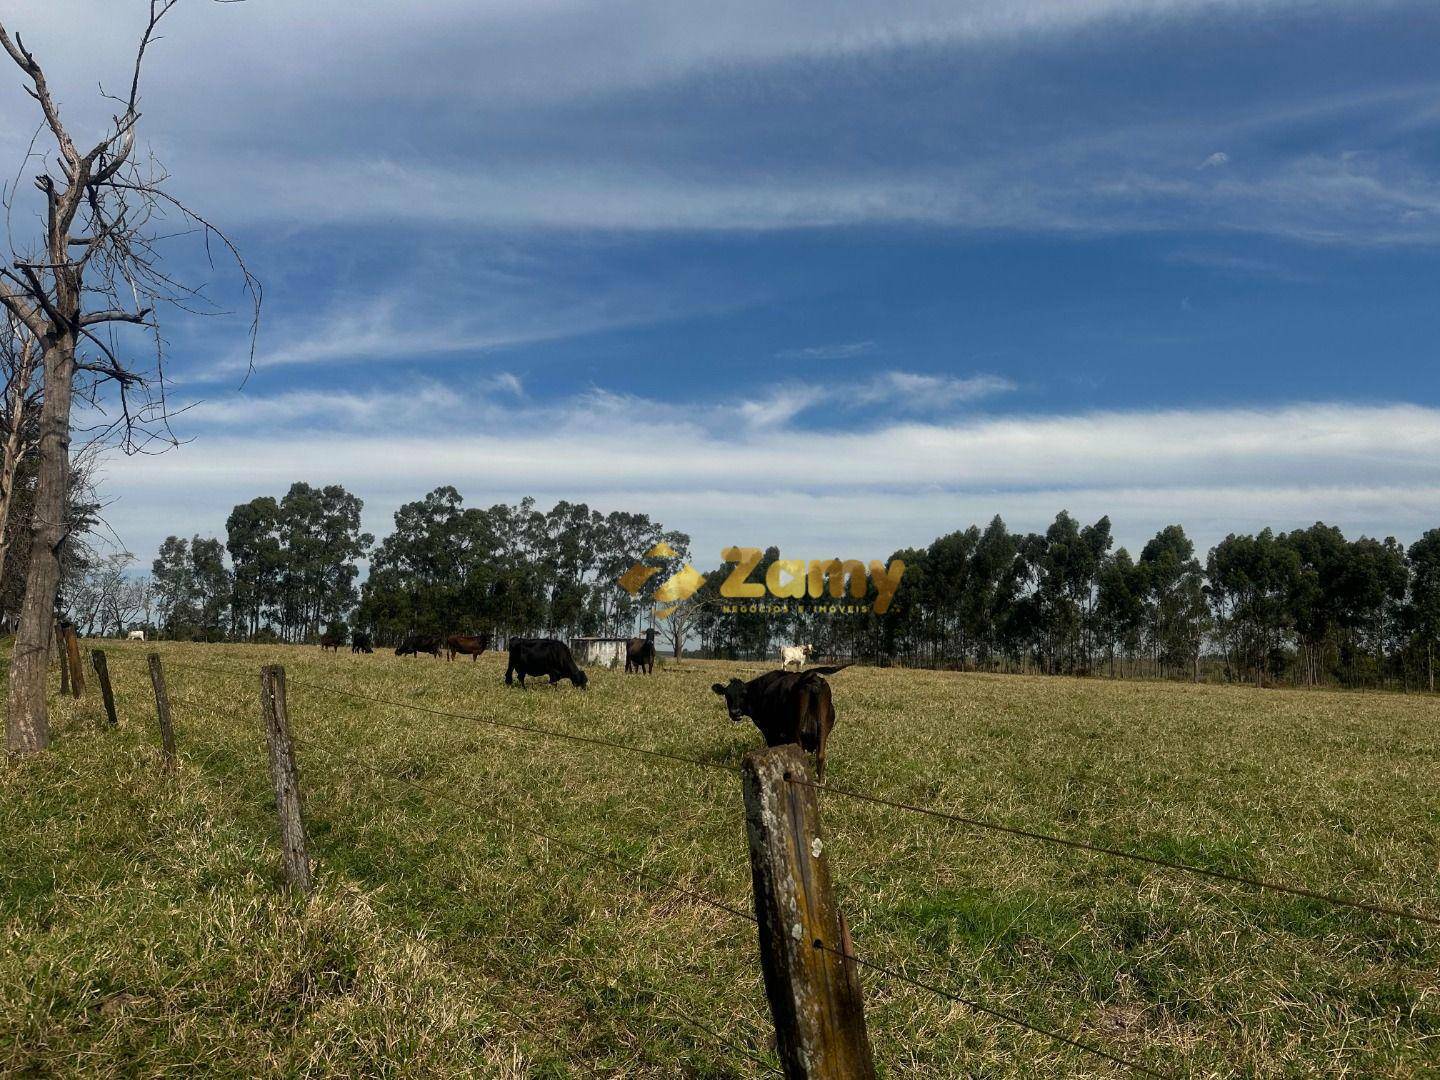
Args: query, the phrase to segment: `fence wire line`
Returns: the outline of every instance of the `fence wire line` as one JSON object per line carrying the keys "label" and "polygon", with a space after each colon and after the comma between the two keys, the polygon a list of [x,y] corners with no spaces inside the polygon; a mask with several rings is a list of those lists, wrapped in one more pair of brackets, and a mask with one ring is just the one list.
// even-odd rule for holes
{"label": "fence wire line", "polygon": [[[377,767],[352,758],[346,758],[307,740],[296,744],[298,748],[313,750],[335,762],[357,765],[381,778],[396,782],[413,784],[415,788],[464,810],[475,812],[614,866],[624,872],[656,883],[750,922],[759,924],[754,915],[690,889],[666,878],[626,864],[604,853],[558,838],[475,803],[459,799],[440,789],[415,780],[389,775]],[[987,1006],[863,960],[856,956],[827,948],[840,956],[946,998],[959,1002],[985,1014],[1090,1053],[1109,1061],[1167,1080],[1166,1075],[1066,1035],[1049,1030],[1010,1013]],[[818,942],[817,947],[828,948]]]}
{"label": "fence wire line", "polygon": [[1156,866],[1247,886],[1263,891],[1283,893],[1369,913],[1436,925],[1440,925],[1440,918],[1402,907],[1371,903],[1290,885],[1213,870],[1121,849],[901,802],[787,776],[789,782],[813,788],[820,792],[902,810],[978,828]]}
{"label": "fence wire line", "polygon": [[[1440,918],[1397,905],[1373,903],[1277,882],[1219,871],[1123,849],[927,807],[809,781],[796,781],[819,791],[981,829],[1154,866],[1266,891],[1309,899],[1367,913],[1440,926]],[[516,731],[551,737],[709,769],[740,773],[740,768],[617,742],[548,729],[389,700],[344,689],[287,679],[292,686],[453,719],[465,720]],[[179,668],[189,667],[235,676],[243,675],[234,669],[178,664]]]}
{"label": "fence wire line", "polygon": [[1166,1080],[1171,1080],[1169,1074],[1160,1072],[1144,1064],[1124,1057],[1065,1034],[1036,1024],[1018,1015],[986,1005],[931,983],[908,976],[900,972],[827,945],[817,939],[814,943],[814,947],[873,971],[965,1006],[982,1014],[1005,1021],[1029,1031],[1138,1072]]}
{"label": "fence wire line", "polygon": [[[1305,898],[1371,914],[1440,926],[1440,918],[1400,906],[1369,902],[1272,881],[1205,868],[1119,848],[913,804],[805,780],[793,781],[823,792],[981,829],[1092,853],[1132,861],[1266,891]],[[394,701],[339,688],[287,679],[291,686],[363,700],[399,709],[475,722],[509,730],[555,738],[705,768],[740,774],[740,768],[618,742],[547,729]],[[177,669],[187,667],[241,677],[242,673],[231,669],[176,663]]]}
{"label": "fence wire line", "polygon": [[[360,692],[291,678],[287,672],[286,681],[289,686],[373,703],[402,710],[407,710],[449,719],[465,720],[516,732],[558,739],[575,743],[601,747],[701,768],[721,771],[738,775],[741,771],[738,767],[595,737],[579,735],[554,729],[505,721],[464,713],[459,713],[411,703],[399,702]],[[242,674],[231,669],[213,668],[187,664],[173,664],[174,668],[213,671],[238,677]]]}
{"label": "fence wire line", "polygon": [[753,923],[757,922],[756,916],[750,913],[647,870],[632,866],[607,853],[553,835],[485,806],[457,798],[442,790],[417,780],[389,775],[379,768],[352,757],[344,757],[308,740],[293,740],[297,747],[315,751],[337,763],[358,766],[384,779],[413,785],[417,789],[462,809],[477,813],[521,831],[608,864],[624,872],[690,897],[708,906]]}
{"label": "fence wire line", "polygon": [[[758,925],[758,919],[749,913],[646,870],[631,866],[606,853],[552,835],[479,804],[457,798],[447,792],[417,780],[389,775],[378,767],[351,757],[345,757],[308,740],[295,740],[292,732],[292,742],[299,748],[317,752],[332,762],[359,766],[383,780],[412,784],[416,789],[464,810],[473,812],[615,867],[622,872],[665,887],[716,909]],[[1165,1074],[1059,1032],[1052,1031],[1006,1011],[997,1009],[827,946],[817,940],[815,946],[835,953],[840,957],[961,1004],[981,1013],[1142,1073],[1168,1080]],[[774,1069],[693,1019],[684,1018],[747,1056],[754,1063]],[[286,679],[289,684],[299,687],[306,685]]]}
{"label": "fence wire line", "polygon": [[[657,1014],[665,1018],[687,1024],[709,1035],[722,1045],[748,1059],[771,1075],[783,1076],[782,1072],[773,1064],[756,1055],[753,1051],[678,1009],[665,1011]],[[198,710],[223,711],[227,706],[194,702],[184,698],[172,697],[172,703]],[[543,1033],[558,1046],[562,1044],[554,1033],[517,1014],[510,1014],[526,1028]],[[308,750],[317,750],[334,760],[334,755],[327,755],[323,749],[307,740],[302,743],[296,742],[297,747],[302,745]],[[681,889],[672,883],[670,888]]]}

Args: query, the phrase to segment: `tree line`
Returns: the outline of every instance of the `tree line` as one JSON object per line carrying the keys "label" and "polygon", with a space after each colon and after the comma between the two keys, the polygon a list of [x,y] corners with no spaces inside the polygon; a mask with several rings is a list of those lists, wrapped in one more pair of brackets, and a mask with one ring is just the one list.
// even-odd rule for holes
{"label": "tree line", "polygon": [[[837,614],[830,597],[794,599],[753,609],[727,601],[718,592],[731,567],[712,568],[700,589],[655,624],[673,651],[739,659],[773,658],[779,643],[811,642],[820,654],[881,663],[1049,674],[1212,678],[1268,684],[1434,687],[1436,652],[1440,645],[1440,528],[1406,547],[1393,538],[1348,538],[1335,526],[1229,535],[1201,558],[1180,524],[1161,529],[1135,553],[1115,545],[1108,516],[1085,525],[1063,510],[1044,532],[1013,533],[1000,517],[891,554],[906,567],[890,609],[875,615],[867,600]],[[326,631],[365,630],[384,645],[411,633],[487,632],[497,636],[629,636],[652,622],[656,587],[690,561],[690,538],[641,513],[609,512],[562,500],[544,511],[532,500],[468,508],[455,488],[445,485],[395,511],[393,532],[378,542],[361,528],[362,501],[342,488],[294,484],[282,498],[260,497],[233,508],[224,539],[168,537],[144,580],[120,572],[113,558],[89,565],[74,593],[83,629],[124,629],[127,614],[143,608],[151,632],[188,639],[306,642]],[[632,595],[615,583],[639,560],[658,571]],[[782,553],[771,547],[750,579],[759,581]],[[662,542],[670,555],[646,558]]]}
{"label": "tree line", "polygon": [[[676,553],[676,565],[688,556],[689,538],[640,513],[601,513],[581,503],[560,502],[544,512],[530,499],[483,508],[466,507],[456,488],[443,486],[395,511],[393,532],[378,543],[361,528],[362,501],[338,485],[318,487],[296,482],[282,498],[263,496],[236,506],[227,519],[225,538],[168,536],[161,545],[147,581],[131,582],[131,594],[113,577],[113,561],[90,566],[75,596],[88,599],[77,621],[89,630],[125,629],[99,614],[134,610],[128,596],[143,597],[146,625],[161,636],[200,640],[309,642],[323,634],[363,629],[379,644],[395,644],[412,633],[488,632],[500,638],[527,633],[562,637],[631,634],[649,608],[649,593],[628,594],[614,584],[640,554],[665,541]],[[370,572],[360,584],[360,562],[368,560]]]}
{"label": "tree line", "polygon": [[[813,642],[823,655],[927,666],[1078,675],[1097,673],[1272,683],[1423,686],[1433,690],[1440,633],[1440,529],[1429,531],[1407,548],[1394,539],[1346,538],[1339,528],[1321,523],[1289,532],[1228,535],[1201,560],[1181,525],[1165,526],[1136,555],[1114,545],[1109,517],[1084,526],[1063,510],[1043,533],[1012,533],[1001,518],[939,537],[928,546],[893,552],[906,566],[902,585],[885,614],[831,615],[827,598],[788,601],[790,612],[780,615],[735,611],[713,592],[724,573],[714,572],[682,613],[708,654],[740,658],[766,656],[778,640]],[[781,555],[770,548],[754,579]]]}

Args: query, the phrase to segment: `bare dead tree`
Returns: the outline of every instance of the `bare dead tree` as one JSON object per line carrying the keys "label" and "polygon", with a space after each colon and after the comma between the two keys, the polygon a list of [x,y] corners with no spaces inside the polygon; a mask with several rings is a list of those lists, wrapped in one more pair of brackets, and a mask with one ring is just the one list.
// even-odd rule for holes
{"label": "bare dead tree", "polygon": [[4,380],[4,397],[0,407],[0,487],[0,585],[3,585],[11,535],[9,527],[17,476],[22,463],[34,450],[38,441],[37,411],[41,388],[36,378],[41,354],[39,344],[23,325],[6,310],[6,331],[0,341],[0,375]]}
{"label": "bare dead tree", "polygon": [[[166,190],[168,176],[153,161],[139,162],[136,153],[142,67],[160,24],[180,0],[148,0],[149,15],[139,41],[127,94],[112,99],[121,108],[105,135],[83,152],[65,123],[42,66],[20,38],[0,23],[0,45],[20,70],[42,118],[41,130],[54,145],[34,183],[43,200],[43,236],[30,249],[18,252],[12,237],[10,265],[0,268],[0,303],[38,344],[43,374],[43,397],[38,418],[37,474],[28,575],[9,679],[6,744],[13,753],[45,749],[50,740],[45,691],[46,664],[67,528],[65,518],[74,401],[77,396],[106,415],[98,431],[130,453],[155,452],[175,445],[166,399],[165,342],[156,313],[160,310],[213,311],[202,289],[185,285],[166,271],[157,247],[176,232],[177,220],[203,238],[207,252],[214,241],[235,260],[253,306],[252,351],[261,289],[228,238]],[[143,327],[153,343],[153,358],[146,367],[125,356],[116,328]]]}

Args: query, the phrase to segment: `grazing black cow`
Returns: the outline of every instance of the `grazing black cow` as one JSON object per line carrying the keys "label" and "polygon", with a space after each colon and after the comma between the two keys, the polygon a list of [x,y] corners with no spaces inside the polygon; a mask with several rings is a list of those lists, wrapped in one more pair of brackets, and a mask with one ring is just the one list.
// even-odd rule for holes
{"label": "grazing black cow", "polygon": [[631,638],[626,641],[626,662],[625,669],[627,673],[636,672],[653,673],[656,651],[654,643],[657,631],[653,628],[646,630],[644,637]]}
{"label": "grazing black cow", "polygon": [[440,636],[427,634],[414,634],[405,638],[401,645],[396,648],[395,652],[396,656],[412,655],[417,656],[422,652],[431,654],[438,659],[442,648]]}
{"label": "grazing black cow", "polygon": [[727,684],[714,683],[712,691],[724,697],[731,721],[738,722],[749,716],[760,731],[768,747],[797,743],[807,752],[816,755],[816,782],[823,780],[827,742],[836,720],[829,684],[822,676],[833,674],[851,665],[843,665],[812,668],[799,672],[774,670],[747,682],[734,678]]}
{"label": "grazing black cow", "polygon": [[453,661],[457,653],[471,655],[473,661],[478,660],[478,656],[489,650],[491,643],[491,638],[489,634],[474,635],[452,634],[446,638],[445,644],[449,660]]}
{"label": "grazing black cow", "polygon": [[346,634],[327,632],[321,635],[320,644],[323,651],[327,649],[338,652],[338,649],[346,642]]}
{"label": "grazing black cow", "polygon": [[576,664],[569,647],[562,642],[551,639],[536,639],[512,638],[509,642],[509,659],[505,677],[505,685],[512,685],[512,674],[518,674],[521,687],[525,687],[525,677],[530,676],[547,676],[552,685],[564,678],[569,678],[573,685],[583,690],[588,684],[588,677]]}
{"label": "grazing black cow", "polygon": [[352,633],[352,653],[363,653],[370,654],[374,652],[374,646],[371,638],[367,633],[357,630]]}

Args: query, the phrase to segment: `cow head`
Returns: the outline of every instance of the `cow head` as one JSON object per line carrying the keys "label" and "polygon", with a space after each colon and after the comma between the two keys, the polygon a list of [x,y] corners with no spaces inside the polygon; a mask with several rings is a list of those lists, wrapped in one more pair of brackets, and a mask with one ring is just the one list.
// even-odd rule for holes
{"label": "cow head", "polygon": [[746,719],[745,707],[746,691],[746,683],[737,678],[732,678],[728,684],[714,683],[711,690],[724,698],[731,721],[740,722]]}
{"label": "cow head", "polygon": [[577,668],[575,674],[570,677],[573,685],[582,690],[588,689],[588,677],[584,671]]}

